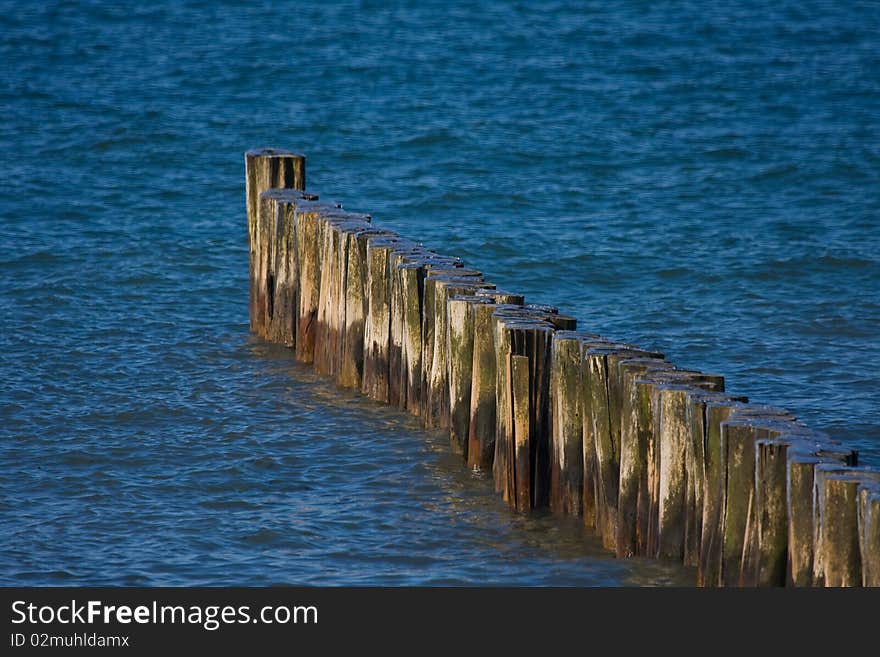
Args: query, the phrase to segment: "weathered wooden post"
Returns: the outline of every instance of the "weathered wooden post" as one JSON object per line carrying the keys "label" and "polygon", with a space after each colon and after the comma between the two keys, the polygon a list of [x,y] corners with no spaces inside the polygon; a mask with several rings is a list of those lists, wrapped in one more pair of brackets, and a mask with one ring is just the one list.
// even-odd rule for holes
{"label": "weathered wooden post", "polygon": [[590,360],[590,350],[601,347],[614,347],[626,350],[627,346],[602,337],[593,338],[585,337],[580,340],[580,360],[581,364],[579,389],[580,393],[579,404],[582,421],[582,449],[583,453],[582,464],[583,471],[582,500],[582,513],[585,526],[600,529],[598,506],[600,480],[598,469],[596,438],[597,421],[593,414],[608,414],[607,405],[603,404],[594,408]]}
{"label": "weathered wooden post", "polygon": [[491,291],[478,290],[476,296],[485,295],[492,303],[473,305],[473,352],[470,415],[468,427],[468,467],[472,469],[488,470],[493,467],[496,433],[496,359],[492,315],[498,309],[510,309],[524,301],[521,296],[500,293],[496,298]]}
{"label": "weathered wooden post", "polygon": [[510,354],[508,361],[508,379],[511,385],[510,396],[509,424],[512,429],[514,476],[514,507],[519,511],[529,511],[532,507],[532,503],[530,454],[532,450],[531,435],[530,369],[530,362],[527,356]]}
{"label": "weathered wooden post", "polygon": [[581,382],[582,355],[581,344],[584,339],[599,339],[599,335],[560,330],[553,335],[550,400],[552,409],[551,433],[551,446],[550,509],[554,512],[579,516],[582,512],[583,492],[583,424],[580,386]]}
{"label": "weathered wooden post", "polygon": [[343,336],[345,321],[345,310],[348,234],[369,228],[370,216],[337,210],[322,214],[319,223],[319,234],[322,246],[320,282],[318,297],[318,310],[316,318],[314,368],[317,373],[325,375],[336,376],[340,369],[343,350]]}
{"label": "weathered wooden post", "polygon": [[296,356],[299,361],[306,363],[314,363],[318,327],[317,322],[320,304],[320,299],[322,268],[321,228],[324,214],[331,213],[339,209],[331,204],[314,202],[305,202],[297,205],[295,221],[296,255],[298,270],[298,289],[299,299],[298,322],[296,332]]}
{"label": "weathered wooden post", "polygon": [[[663,354],[639,349],[630,345],[608,344],[586,348],[584,365],[588,372],[583,393],[589,396],[585,418],[592,425],[584,430],[584,450],[592,450],[593,454],[585,454],[584,466],[585,474],[593,474],[595,481],[595,511],[596,527],[606,548],[616,551],[617,541],[617,522],[620,464],[620,433],[623,397],[622,382],[618,368],[619,362],[636,357],[662,358]],[[585,514],[589,508],[585,501]]]}
{"label": "weathered wooden post", "polygon": [[495,387],[496,403],[496,435],[494,443],[493,476],[495,491],[500,492],[504,501],[515,504],[515,483],[512,484],[510,475],[515,467],[511,457],[513,449],[511,442],[512,429],[510,425],[510,378],[509,357],[511,353],[511,340],[507,325],[512,317],[505,312],[496,310],[492,315],[492,325],[496,381]]}
{"label": "weathered wooden post", "polygon": [[721,432],[721,425],[741,403],[730,399],[706,400],[705,411],[705,485],[702,521],[702,536],[698,566],[698,584],[707,588],[721,585],[721,560],[723,536],[722,532],[724,485],[724,460]]}
{"label": "weathered wooden post", "polygon": [[[333,372],[339,387],[360,387],[360,378],[356,376],[356,365],[347,361],[347,354],[350,350],[347,335],[349,324],[347,314],[349,307],[349,287],[361,287],[356,293],[360,298],[364,295],[360,280],[349,278],[350,250],[354,250],[355,257],[357,257],[357,236],[366,231],[374,230],[371,225],[371,218],[368,214],[344,213],[337,225],[339,235],[336,289],[336,304],[334,322],[336,337],[333,358]],[[362,348],[363,340],[362,327],[357,336]],[[354,311],[362,317],[363,309]]]}
{"label": "weathered wooden post", "polygon": [[426,347],[425,330],[427,311],[425,300],[426,277],[429,273],[441,271],[450,272],[465,272],[459,259],[434,253],[423,248],[406,255],[404,263],[400,265],[401,282],[400,286],[402,297],[401,305],[403,322],[403,340],[401,357],[405,387],[402,391],[401,397],[410,413],[418,416],[423,415],[426,408],[425,395]]}
{"label": "weathered wooden post", "polygon": [[787,500],[788,534],[787,584],[800,587],[808,587],[813,585],[814,536],[813,521],[813,503],[815,467],[825,460],[813,454],[792,455],[787,464]]}
{"label": "weathered wooden post", "polygon": [[390,306],[389,353],[389,404],[406,409],[406,367],[404,361],[405,321],[404,276],[414,275],[417,281],[419,276],[418,272],[404,270],[417,259],[424,248],[403,243],[392,250],[389,262]]}
{"label": "weathered wooden post", "polygon": [[[392,250],[389,263],[390,291],[389,394],[389,403],[403,409],[407,409],[408,405],[407,395],[409,386],[407,351],[412,357],[413,363],[419,365],[421,358],[421,312],[420,289],[425,270],[424,265],[427,252],[420,244],[402,243]],[[407,342],[415,337],[419,342],[417,347],[410,346],[407,350]],[[412,321],[419,322],[419,327],[412,326]]]}
{"label": "weathered wooden post", "polygon": [[860,586],[863,580],[862,569],[858,495],[859,488],[866,483],[880,483],[880,471],[823,464],[815,468],[814,511],[815,534],[814,583],[825,587],[845,587]]}
{"label": "weathered wooden post", "polygon": [[826,444],[813,445],[808,449],[795,451],[788,456],[786,485],[787,489],[788,547],[786,581],[787,585],[802,587],[814,586],[814,565],[817,538],[816,534],[815,507],[816,473],[818,467],[825,465],[843,466],[856,464],[857,456],[852,451]]}
{"label": "weathered wooden post", "polygon": [[719,392],[723,390],[723,377],[694,371],[668,369],[651,371],[645,375],[645,420],[652,428],[647,434],[646,448],[647,520],[645,553],[653,557],[663,555],[678,559],[684,559],[684,542],[687,522],[686,515],[688,457],[690,453],[688,446],[691,432],[688,409],[690,394],[708,391]]}
{"label": "weathered wooden post", "polygon": [[753,420],[734,414],[721,424],[722,444],[727,449],[721,454],[725,464],[725,477],[721,576],[724,586],[735,586],[742,585],[744,547],[747,542],[747,531],[754,513],[754,481],[756,428]]}
{"label": "weathered wooden post", "polygon": [[365,358],[364,348],[367,343],[367,329],[366,322],[369,311],[369,300],[367,246],[370,237],[393,237],[393,233],[370,226],[347,234],[347,252],[345,298],[345,315],[341,362],[337,383],[343,387],[363,389]]}
{"label": "weathered wooden post", "polygon": [[253,259],[253,268],[251,272],[251,288],[254,293],[251,304],[251,329],[265,339],[292,347],[295,343],[299,277],[296,253],[296,207],[306,201],[317,200],[317,196],[302,191],[289,189],[269,189],[259,195],[256,223],[256,243],[252,245]]}
{"label": "weathered wooden post", "polygon": [[674,369],[674,365],[660,358],[631,357],[620,361],[618,366],[623,388],[621,412],[621,436],[616,553],[618,557],[628,557],[637,554],[639,539],[639,526],[647,527],[647,516],[639,523],[639,497],[647,492],[647,476],[646,467],[648,434],[652,428],[652,424],[644,425],[647,414],[640,411],[638,391],[636,381],[643,378],[648,372],[666,369]]}
{"label": "weathered wooden post", "polygon": [[[693,417],[690,411],[691,397],[695,394],[705,392],[721,393],[724,389],[723,377],[718,375],[678,370],[674,371],[655,371],[652,378],[658,382],[653,391],[659,415],[655,416],[656,436],[656,448],[654,452],[654,470],[656,474],[657,514],[656,552],[660,556],[684,560],[688,525],[696,523],[692,517],[689,521],[688,504],[688,487],[695,485],[688,478],[696,479],[697,465],[693,460],[697,453],[690,445],[693,432],[692,422]],[[667,383],[658,384],[661,379]]]}
{"label": "weathered wooden post", "polygon": [[550,397],[550,371],[552,338],[555,330],[554,326],[539,320],[532,326],[520,325],[514,328],[511,348],[514,353],[528,356],[530,369],[531,426],[530,431],[530,471],[532,502],[533,508],[541,508],[549,506],[551,464],[550,459],[550,436],[551,432]]}
{"label": "weathered wooden post", "polygon": [[[756,440],[757,459],[755,475],[756,483],[756,513],[757,533],[754,547],[749,548],[755,557],[746,564],[748,572],[745,581],[758,586],[785,586],[792,549],[790,544],[793,519],[790,514],[792,495],[790,486],[793,461],[802,461],[803,457],[818,458],[816,454],[825,453],[828,459],[828,449],[822,445],[828,443],[827,435],[806,428],[789,420],[781,425],[781,430],[772,429],[769,433],[774,435]],[[811,523],[808,516],[805,534],[810,542]],[[841,458],[845,461],[852,455],[842,454]],[[805,491],[807,498],[811,491]]]}
{"label": "weathered wooden post", "polygon": [[389,403],[389,366],[391,299],[391,280],[390,265],[392,252],[397,245],[409,241],[399,237],[368,236],[366,247],[367,283],[368,299],[364,338],[364,372],[361,390],[364,394],[377,401]]}
{"label": "weathered wooden post", "polygon": [[469,432],[474,360],[474,324],[477,305],[494,305],[490,297],[471,295],[457,295],[449,298],[447,305],[448,327],[448,343],[447,347],[449,368],[448,374],[450,407],[450,435],[453,449],[463,455],[466,461],[469,460]]}
{"label": "weathered wooden post", "polygon": [[[543,346],[549,346],[549,338],[544,331],[552,332],[552,326],[536,317],[537,313],[524,308],[514,308],[496,309],[492,316],[496,363],[505,364],[510,353],[528,356],[531,370],[531,415],[530,446],[533,470],[530,488],[533,501],[543,493],[540,467],[539,444],[546,430],[546,391],[540,391],[546,372],[545,366],[537,361],[546,362],[549,352],[544,357]],[[496,371],[496,396],[497,420],[493,474],[496,490],[502,493],[503,499],[511,504],[515,504],[515,447],[508,415],[510,385],[507,367],[497,366]],[[534,335],[528,340],[524,332],[532,331]],[[522,329],[519,335],[515,334],[518,329]],[[537,463],[538,471],[534,472]]]}
{"label": "weathered wooden post", "polygon": [[405,401],[405,407],[412,415],[419,415],[421,411],[422,338],[421,334],[422,322],[421,291],[426,269],[422,262],[411,262],[400,265],[403,320],[403,364],[406,388],[402,392],[402,396]]}
{"label": "weathered wooden post", "polygon": [[[758,519],[757,508],[759,483],[757,477],[759,462],[757,440],[764,438],[777,438],[784,433],[790,434],[802,430],[800,426],[782,410],[750,405],[741,405],[721,425],[722,454],[724,475],[723,496],[721,582],[728,586],[757,586]],[[777,485],[782,482],[775,478]]]}
{"label": "weathered wooden post", "polygon": [[858,489],[858,525],[862,571],[862,585],[866,587],[880,587],[880,484],[872,483],[863,483]]}
{"label": "weathered wooden post", "polygon": [[452,274],[436,273],[432,270],[426,279],[426,291],[428,279],[433,281],[433,341],[432,360],[429,372],[425,399],[426,409],[424,416],[426,427],[448,428],[450,424],[450,410],[448,374],[449,370],[447,345],[449,340],[448,332],[447,301],[452,295],[473,294],[479,289],[493,288],[493,284],[483,281],[481,275],[463,276],[456,273]]}
{"label": "weathered wooden post", "polygon": [[686,529],[687,467],[686,458],[690,432],[687,410],[689,395],[694,388],[684,385],[669,384],[659,388],[660,425],[659,448],[660,465],[659,472],[658,527],[658,553],[660,557],[684,560],[684,542]]}
{"label": "weathered wooden post", "polygon": [[603,347],[596,347],[587,350],[587,359],[585,364],[589,372],[589,385],[592,446],[595,451],[596,498],[596,527],[606,549],[616,547],[618,494],[619,461],[614,451],[612,408],[609,399],[607,349]]}
{"label": "weathered wooden post", "polygon": [[262,244],[260,238],[259,211],[259,195],[272,188],[287,188],[299,190],[305,190],[305,159],[302,155],[279,149],[264,148],[246,151],[245,158],[247,217],[248,221],[250,266],[250,312],[251,330],[255,332],[262,330],[264,317],[257,310],[265,307],[266,302],[257,286],[260,279],[257,275],[257,262],[261,255]]}
{"label": "weathered wooden post", "polygon": [[788,547],[787,478],[789,453],[804,449],[804,443],[797,429],[792,431],[782,430],[777,437],[760,438],[756,441],[755,500],[755,514],[757,532],[753,563],[745,564],[751,573],[752,584],[764,587],[785,585]]}
{"label": "weathered wooden post", "polygon": [[[687,422],[690,429],[690,440],[687,450],[687,495],[685,505],[685,532],[684,561],[686,565],[699,567],[701,554],[705,537],[703,526],[706,496],[710,494],[710,468],[717,467],[717,462],[713,463],[708,450],[708,418],[707,405],[711,403],[738,402],[743,403],[748,402],[748,398],[741,396],[732,396],[722,393],[697,389],[688,394]],[[714,475],[717,482],[717,471]]]}
{"label": "weathered wooden post", "polygon": [[314,328],[314,350],[312,363],[315,372],[321,375],[326,375],[330,373],[329,366],[328,345],[329,341],[329,316],[333,310],[331,286],[336,260],[333,241],[334,237],[333,233],[328,227],[330,212],[324,212],[319,215],[317,222],[318,262],[318,289]]}

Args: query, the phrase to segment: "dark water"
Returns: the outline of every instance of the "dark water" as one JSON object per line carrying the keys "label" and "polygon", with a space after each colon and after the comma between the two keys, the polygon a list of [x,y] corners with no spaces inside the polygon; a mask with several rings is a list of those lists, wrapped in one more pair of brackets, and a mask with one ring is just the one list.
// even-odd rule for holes
{"label": "dark water", "polygon": [[693,574],[672,565],[610,559],[577,523],[518,517],[447,453],[444,436],[423,432],[408,418],[332,387],[248,335],[243,150],[266,145],[296,148],[309,155],[309,187],[445,252],[462,256],[499,284],[572,311],[591,330],[661,349],[678,364],[725,373],[731,390],[787,407],[811,424],[858,446],[867,461],[880,464],[880,42],[880,6],[875,2],[742,2],[723,9],[702,3],[584,2],[421,2],[401,3],[190,3],[0,2],[0,147],[4,172],[0,180],[0,584],[653,584],[693,582]]}

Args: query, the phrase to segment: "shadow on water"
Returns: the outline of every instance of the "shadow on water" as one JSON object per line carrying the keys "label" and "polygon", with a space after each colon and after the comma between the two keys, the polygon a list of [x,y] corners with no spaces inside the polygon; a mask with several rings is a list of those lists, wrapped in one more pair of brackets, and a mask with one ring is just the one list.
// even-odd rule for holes
{"label": "shadow on water", "polygon": [[[576,518],[557,517],[545,512],[523,514],[511,511],[493,490],[491,474],[469,471],[459,457],[450,450],[447,432],[421,429],[416,418],[361,396],[358,392],[336,388],[332,381],[293,361],[290,350],[253,340],[247,346],[255,365],[255,374],[273,381],[262,394],[276,395],[279,424],[304,412],[318,414],[327,421],[310,439],[323,441],[311,460],[326,475],[324,495],[333,498],[357,496],[363,503],[352,517],[343,508],[336,511],[349,530],[369,532],[368,546],[361,552],[356,545],[344,559],[347,568],[357,572],[358,581],[375,584],[448,585],[504,585],[597,586],[694,585],[694,572],[679,565],[638,558],[619,560],[603,548],[597,536]],[[293,450],[309,459],[307,443]],[[388,548],[384,554],[373,553],[372,546],[385,544]],[[343,555],[330,553],[330,561]],[[404,547],[410,540],[413,550]]]}

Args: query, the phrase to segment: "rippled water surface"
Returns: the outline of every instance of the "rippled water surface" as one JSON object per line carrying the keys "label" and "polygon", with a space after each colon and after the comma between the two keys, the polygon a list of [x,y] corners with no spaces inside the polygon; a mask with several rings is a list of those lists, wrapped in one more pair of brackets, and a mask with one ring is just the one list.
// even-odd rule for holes
{"label": "rippled water surface", "polygon": [[223,9],[211,2],[151,2],[142,6],[92,2],[0,3],[0,151],[4,168],[0,180],[0,584],[688,584],[694,574],[671,564],[611,559],[577,521],[517,516],[447,452],[445,436],[420,430],[415,421],[336,388],[248,334],[243,150],[268,144],[307,153],[309,187],[484,270],[490,280],[576,314],[585,328],[660,349],[678,364],[725,373],[729,389],[794,411],[807,422],[859,447],[865,461],[880,464],[880,282],[880,7],[874,2],[744,2],[722,9],[702,3],[422,2],[239,3]]}

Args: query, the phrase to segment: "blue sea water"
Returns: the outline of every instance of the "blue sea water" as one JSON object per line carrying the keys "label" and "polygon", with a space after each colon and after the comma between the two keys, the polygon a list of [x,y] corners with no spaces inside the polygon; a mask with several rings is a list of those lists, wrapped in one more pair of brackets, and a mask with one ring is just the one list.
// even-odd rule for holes
{"label": "blue sea water", "polygon": [[444,435],[422,431],[412,419],[336,388],[292,361],[287,352],[249,336],[243,151],[260,145],[293,148],[308,155],[308,187],[444,252],[461,256],[500,285],[575,314],[584,328],[662,350],[678,364],[726,374],[729,390],[790,409],[807,423],[859,448],[865,462],[880,464],[880,6],[877,2],[749,1],[735,3],[553,2],[168,2],[7,2],[0,0],[0,272],[0,584],[401,584],[644,585],[693,583],[693,573],[674,564],[612,559],[577,521],[515,515],[448,452]]}

